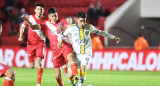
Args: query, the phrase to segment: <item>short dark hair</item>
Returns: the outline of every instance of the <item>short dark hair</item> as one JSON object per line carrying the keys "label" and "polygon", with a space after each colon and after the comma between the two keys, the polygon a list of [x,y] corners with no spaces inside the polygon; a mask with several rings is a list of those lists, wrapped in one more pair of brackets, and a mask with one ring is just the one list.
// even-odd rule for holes
{"label": "short dark hair", "polygon": [[35,7],[40,6],[44,8],[45,8],[44,4],[42,3],[36,2],[35,5]]}
{"label": "short dark hair", "polygon": [[56,8],[51,8],[48,10],[48,14],[54,13],[57,12]]}
{"label": "short dark hair", "polygon": [[77,18],[87,18],[87,16],[85,12],[81,11],[79,13],[78,11]]}

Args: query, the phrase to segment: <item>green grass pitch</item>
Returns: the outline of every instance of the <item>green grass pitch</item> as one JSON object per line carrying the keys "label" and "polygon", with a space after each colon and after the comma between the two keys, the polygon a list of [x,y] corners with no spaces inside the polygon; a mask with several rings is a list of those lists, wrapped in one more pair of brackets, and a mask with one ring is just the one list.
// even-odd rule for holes
{"label": "green grass pitch", "polygon": [[[160,72],[155,72],[137,71],[110,71],[102,70],[104,71],[98,70],[88,70],[87,73],[87,78],[85,82],[84,86],[90,85],[97,86],[160,86]],[[21,68],[11,68],[14,69],[17,73],[15,84],[15,86],[36,86],[36,81],[37,69]],[[42,86],[58,86],[55,79],[55,74],[54,69],[44,69],[43,73],[42,82]],[[72,85],[68,82],[68,78],[64,76],[64,73],[62,73],[63,80],[65,84],[65,86],[70,86]],[[0,78],[0,86],[2,86],[4,78]]]}

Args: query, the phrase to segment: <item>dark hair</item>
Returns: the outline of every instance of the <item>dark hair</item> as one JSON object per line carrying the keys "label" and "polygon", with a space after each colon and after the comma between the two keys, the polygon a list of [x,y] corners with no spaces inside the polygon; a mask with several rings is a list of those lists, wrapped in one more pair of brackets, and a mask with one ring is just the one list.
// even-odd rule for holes
{"label": "dark hair", "polygon": [[36,2],[38,3],[35,3],[36,8],[37,6],[41,6],[41,7],[45,8],[44,4],[42,3]]}
{"label": "dark hair", "polygon": [[48,14],[54,13],[57,12],[56,8],[51,8],[48,10]]}
{"label": "dark hair", "polygon": [[79,13],[78,11],[77,18],[86,18],[87,16],[85,12],[81,11]]}

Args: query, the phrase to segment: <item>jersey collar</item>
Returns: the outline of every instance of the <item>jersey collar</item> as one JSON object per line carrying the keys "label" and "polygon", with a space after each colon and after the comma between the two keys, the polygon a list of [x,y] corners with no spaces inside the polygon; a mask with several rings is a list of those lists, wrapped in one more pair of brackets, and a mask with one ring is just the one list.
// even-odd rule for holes
{"label": "jersey collar", "polygon": [[[82,29],[78,26],[78,22],[77,21],[76,26],[78,29]],[[82,28],[83,29],[85,26]]]}
{"label": "jersey collar", "polygon": [[76,23],[76,26],[79,30],[80,28],[80,26],[79,28],[78,23]]}

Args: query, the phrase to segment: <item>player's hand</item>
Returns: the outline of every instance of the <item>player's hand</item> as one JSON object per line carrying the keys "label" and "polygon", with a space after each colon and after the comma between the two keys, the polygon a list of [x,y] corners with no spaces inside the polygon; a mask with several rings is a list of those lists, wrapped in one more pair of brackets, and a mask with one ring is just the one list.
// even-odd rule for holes
{"label": "player's hand", "polygon": [[24,21],[26,18],[24,14],[23,13],[21,17]]}
{"label": "player's hand", "polygon": [[61,30],[62,26],[58,26],[57,29],[57,33],[60,34],[61,32]]}
{"label": "player's hand", "polygon": [[19,36],[18,41],[23,41],[23,39],[24,38],[20,37]]}
{"label": "player's hand", "polygon": [[62,48],[63,44],[63,42],[61,41],[59,42],[58,42],[57,46],[58,48]]}
{"label": "player's hand", "polygon": [[118,45],[118,43],[122,40],[118,37],[115,37],[114,39]]}

